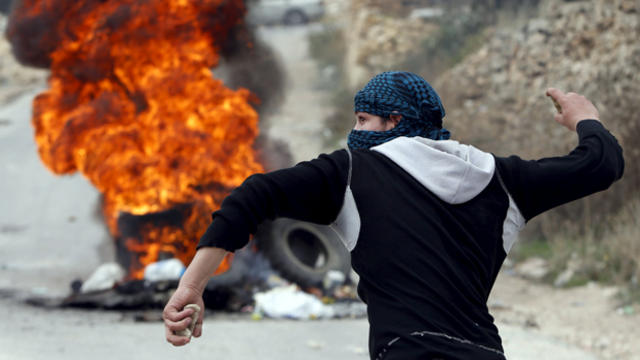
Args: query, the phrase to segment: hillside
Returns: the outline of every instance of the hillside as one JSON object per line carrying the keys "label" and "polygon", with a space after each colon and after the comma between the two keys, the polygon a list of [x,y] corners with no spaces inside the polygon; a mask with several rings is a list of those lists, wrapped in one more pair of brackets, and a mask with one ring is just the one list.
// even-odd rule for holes
{"label": "hillside", "polygon": [[638,179],[636,161],[640,153],[635,140],[640,133],[640,123],[637,116],[640,105],[637,100],[640,92],[640,51],[640,1],[618,0],[592,0],[588,1],[547,1],[540,4],[539,16],[530,20],[521,28],[497,28],[483,47],[434,81],[434,85],[443,98],[448,115],[445,121],[457,138],[498,154],[516,153],[532,158],[557,154],[567,151],[575,145],[575,137],[551,121],[555,109],[545,94],[545,89],[550,86],[583,94],[595,102],[607,127],[618,137],[626,151],[627,169],[625,179],[625,189],[637,192]]}
{"label": "hillside", "polygon": [[[486,44],[433,82],[444,101],[447,112],[445,123],[456,139],[503,156],[515,153],[531,159],[565,154],[576,146],[576,135],[553,122],[554,106],[544,93],[548,86],[579,93],[593,101],[599,109],[602,121],[623,146],[626,166],[624,177],[607,191],[556,209],[530,222],[523,239],[547,239],[550,244],[551,280],[562,271],[575,272],[573,282],[583,283],[589,280],[612,281],[628,284],[630,289],[625,301],[639,301],[638,280],[640,276],[639,216],[640,154],[640,127],[638,95],[640,91],[640,0],[589,0],[585,1],[542,1],[536,15],[519,27],[497,27],[488,33]],[[572,265],[570,259],[576,259],[577,265]]]}

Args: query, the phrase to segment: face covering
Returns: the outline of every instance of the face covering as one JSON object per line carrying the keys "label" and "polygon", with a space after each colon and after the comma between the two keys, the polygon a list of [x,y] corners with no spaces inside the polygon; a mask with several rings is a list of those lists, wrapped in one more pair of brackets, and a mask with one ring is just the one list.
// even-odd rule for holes
{"label": "face covering", "polygon": [[419,136],[437,140],[445,140],[450,138],[450,132],[442,127],[442,120],[445,115],[445,110],[437,93],[424,79],[415,74],[407,72],[386,72],[377,75],[369,81],[365,87],[356,94],[354,101],[354,112],[365,112],[385,118],[389,118],[392,113],[402,115],[402,120],[392,130],[383,131],[352,130],[348,137],[347,143],[350,149],[366,149],[384,143],[400,136],[414,137]]}

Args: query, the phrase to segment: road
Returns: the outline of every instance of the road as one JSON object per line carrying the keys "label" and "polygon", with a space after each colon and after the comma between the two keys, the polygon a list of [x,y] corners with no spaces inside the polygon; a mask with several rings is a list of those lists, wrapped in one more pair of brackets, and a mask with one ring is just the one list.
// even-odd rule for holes
{"label": "road", "polygon": [[[278,54],[287,75],[286,83],[285,100],[279,111],[272,115],[268,121],[270,125],[267,131],[269,137],[280,139],[289,144],[294,162],[298,162],[312,159],[322,152],[330,150],[323,147],[324,120],[331,114],[331,110],[327,103],[328,94],[318,89],[316,85],[318,78],[318,70],[314,61],[308,55],[307,35],[312,31],[317,31],[321,28],[317,24],[308,26],[284,27],[277,26],[271,27],[261,27],[256,34]],[[352,118],[344,121],[354,121]]]}

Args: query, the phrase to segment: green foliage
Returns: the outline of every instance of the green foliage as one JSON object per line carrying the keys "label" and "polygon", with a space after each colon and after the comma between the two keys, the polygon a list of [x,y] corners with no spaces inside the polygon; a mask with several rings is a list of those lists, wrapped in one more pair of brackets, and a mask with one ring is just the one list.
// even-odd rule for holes
{"label": "green foliage", "polygon": [[553,254],[553,250],[550,245],[549,242],[543,239],[534,239],[530,240],[526,240],[516,243],[510,253],[510,258],[517,262],[532,257],[539,257],[544,259],[548,259],[552,258]]}

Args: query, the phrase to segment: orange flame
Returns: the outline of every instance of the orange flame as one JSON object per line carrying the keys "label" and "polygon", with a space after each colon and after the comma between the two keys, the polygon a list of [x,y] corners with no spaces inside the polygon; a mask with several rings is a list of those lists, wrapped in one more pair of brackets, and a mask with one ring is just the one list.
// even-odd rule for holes
{"label": "orange flame", "polygon": [[[196,242],[208,225],[211,212],[218,207],[227,190],[238,185],[250,174],[262,171],[251,146],[257,133],[258,113],[248,104],[253,97],[245,88],[234,92],[213,77],[210,69],[219,62],[215,46],[241,18],[244,12],[243,1],[213,0],[111,0],[111,1],[74,1],[56,29],[62,39],[51,55],[50,89],[35,98],[33,123],[40,157],[49,169],[58,174],[69,174],[79,170],[104,196],[103,211],[111,233],[118,237],[117,218],[123,212],[138,215],[165,211],[181,204],[191,204],[180,227],[144,226],[142,239],[126,239],[126,247],[138,256],[139,263],[132,264],[130,276],[141,279],[145,265],[158,260],[159,253],[170,253],[187,264],[194,255]],[[32,15],[45,8],[32,0],[26,7]]]}

